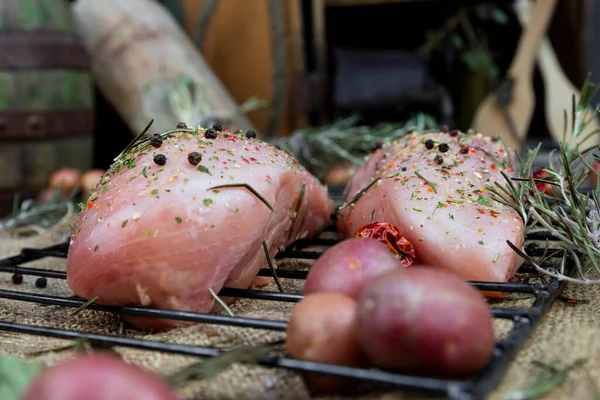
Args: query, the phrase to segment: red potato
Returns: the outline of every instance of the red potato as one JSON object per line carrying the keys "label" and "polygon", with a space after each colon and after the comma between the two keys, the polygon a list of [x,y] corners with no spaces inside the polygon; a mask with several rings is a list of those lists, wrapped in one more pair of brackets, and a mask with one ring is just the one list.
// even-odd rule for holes
{"label": "red potato", "polygon": [[87,171],[83,174],[81,180],[83,194],[87,196],[100,180],[106,171],[99,169],[93,169]]}
{"label": "red potato", "polygon": [[77,169],[71,168],[62,168],[57,170],[52,173],[49,179],[49,186],[52,190],[60,187],[65,193],[71,193],[76,186],[81,184],[81,173]]}
{"label": "red potato", "polygon": [[[290,355],[295,358],[310,361],[349,366],[366,366],[366,360],[360,351],[356,339],[355,323],[356,311],[356,303],[353,299],[338,293],[316,293],[307,296],[293,308],[287,331],[286,345]],[[308,385],[313,392],[328,393],[340,391],[347,387],[352,387],[354,382],[330,376],[320,376],[308,374],[306,378]]]}
{"label": "red potato", "polygon": [[357,300],[362,290],[370,281],[387,272],[396,269],[403,269],[404,267],[398,258],[391,253],[386,245],[377,240],[368,238],[350,238],[342,241],[326,250],[315,262],[311,268],[306,281],[304,292],[308,294],[319,292],[338,292]]}
{"label": "red potato", "polygon": [[453,273],[424,266],[413,266],[407,269],[393,271],[379,277],[363,292],[357,306],[357,336],[360,347],[375,366],[400,372],[452,377],[464,377],[476,372],[486,365],[494,351],[495,337],[492,317],[487,304],[482,294]]}
{"label": "red potato", "polygon": [[88,356],[81,356],[45,370],[32,384],[28,389],[22,400],[129,400],[133,399],[156,400],[178,400],[175,392],[164,382],[157,377],[134,366],[127,364],[115,356],[106,354],[95,354]]}

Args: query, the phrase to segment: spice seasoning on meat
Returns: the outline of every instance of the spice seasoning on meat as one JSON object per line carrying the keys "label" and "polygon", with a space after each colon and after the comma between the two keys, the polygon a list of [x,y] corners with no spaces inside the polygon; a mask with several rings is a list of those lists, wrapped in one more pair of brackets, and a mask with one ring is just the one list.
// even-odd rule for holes
{"label": "spice seasoning on meat", "polygon": [[205,138],[210,139],[216,139],[217,137],[218,136],[216,131],[212,129],[209,129],[205,131],[204,136]]}
{"label": "spice seasoning on meat", "polygon": [[425,141],[425,147],[428,149],[433,149],[434,145],[434,144],[433,140],[429,139]]}
{"label": "spice seasoning on meat", "polygon": [[151,145],[156,148],[160,148],[163,142],[162,136],[159,134],[154,134],[151,139]]}
{"label": "spice seasoning on meat", "polygon": [[187,158],[188,158],[189,163],[193,165],[198,165],[202,159],[202,155],[200,153],[196,152],[192,152],[190,153],[189,153]]}
{"label": "spice seasoning on meat", "polygon": [[213,130],[218,131],[220,132],[223,129],[221,124],[219,123],[215,123],[212,128]]}
{"label": "spice seasoning on meat", "polygon": [[359,228],[355,235],[357,237],[370,238],[378,240],[386,245],[398,258],[404,266],[410,266],[415,262],[416,254],[413,245],[401,234],[397,227],[389,223],[383,222],[375,222]]}
{"label": "spice seasoning on meat", "polygon": [[434,162],[437,164],[442,164],[443,162],[443,157],[439,154],[434,157]]}
{"label": "spice seasoning on meat", "polygon": [[166,156],[162,154],[158,154],[154,156],[153,161],[158,165],[162,166],[166,164]]}
{"label": "spice seasoning on meat", "polygon": [[438,150],[443,153],[447,152],[449,149],[449,145],[446,143],[442,143],[438,146]]}

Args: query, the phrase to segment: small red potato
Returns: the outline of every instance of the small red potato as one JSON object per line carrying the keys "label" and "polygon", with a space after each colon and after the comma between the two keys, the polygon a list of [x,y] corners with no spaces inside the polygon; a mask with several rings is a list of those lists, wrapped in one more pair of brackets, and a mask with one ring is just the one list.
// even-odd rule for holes
{"label": "small red potato", "polygon": [[[287,331],[286,345],[290,355],[295,358],[310,361],[349,366],[364,366],[366,361],[357,344],[355,328],[356,310],[356,301],[344,295],[336,293],[316,293],[307,296],[303,299],[293,308]],[[330,376],[311,374],[306,374],[306,380],[312,392],[329,393],[340,391],[353,386],[356,382]]]}
{"label": "small red potato", "polygon": [[405,269],[392,271],[376,279],[362,294],[358,302],[356,323],[358,342],[362,350],[373,364],[379,367],[400,372],[452,377],[464,377],[479,371],[489,360],[495,347],[495,335],[492,316],[482,294],[457,276],[444,270],[415,265]]}
{"label": "small red potato", "polygon": [[171,388],[159,378],[134,366],[127,364],[115,356],[106,354],[94,354],[89,356],[82,356],[47,369],[41,373],[27,390],[23,400],[128,400],[136,399],[155,400],[177,400],[177,396]]}
{"label": "small red potato", "polygon": [[69,194],[74,190],[76,186],[80,185],[82,176],[78,170],[73,168],[62,168],[57,170],[52,173],[49,179],[49,187],[52,189],[61,188],[61,190],[68,194]]}
{"label": "small red potato", "polygon": [[315,261],[308,274],[304,290],[305,294],[320,292],[335,292],[344,294],[356,300],[365,286],[374,279],[388,271],[405,268],[397,257],[380,241],[368,238],[352,238],[344,240],[329,248]]}

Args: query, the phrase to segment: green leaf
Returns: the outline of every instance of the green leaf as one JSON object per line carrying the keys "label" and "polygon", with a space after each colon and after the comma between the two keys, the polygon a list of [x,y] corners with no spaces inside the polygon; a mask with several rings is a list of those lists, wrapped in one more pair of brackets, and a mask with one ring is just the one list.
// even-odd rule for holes
{"label": "green leaf", "polygon": [[203,165],[199,165],[197,169],[199,171],[205,173],[209,173],[207,174],[212,175],[208,169],[208,168]]}
{"label": "green leaf", "polygon": [[203,203],[205,206],[209,206],[209,205],[213,204],[213,200],[209,198],[205,198],[204,200],[203,198]]}
{"label": "green leaf", "polygon": [[5,400],[20,400],[33,380],[41,373],[44,365],[40,362],[32,362],[19,359],[15,357],[4,356],[0,358],[0,399]]}

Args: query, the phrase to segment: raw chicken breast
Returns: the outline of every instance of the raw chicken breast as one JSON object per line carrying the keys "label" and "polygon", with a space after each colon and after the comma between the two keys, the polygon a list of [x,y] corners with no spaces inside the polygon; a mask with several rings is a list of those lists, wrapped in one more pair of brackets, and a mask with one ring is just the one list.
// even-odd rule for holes
{"label": "raw chicken breast", "polygon": [[[279,246],[288,244],[301,237],[315,234],[329,222],[334,206],[325,188],[287,153],[259,140],[236,133],[182,129],[167,134],[162,143],[158,136],[153,136],[153,143],[140,144],[122,155],[96,186],[75,225],[68,256],[67,283],[76,294],[88,300],[98,295],[97,304],[121,306],[134,305],[202,312],[209,312],[216,304],[208,289],[218,293],[222,287],[245,288],[251,286],[259,269],[267,265],[262,243],[266,238],[271,256],[275,255]],[[139,328],[164,328],[183,325],[173,320],[158,320],[124,316]],[[228,187],[212,190],[215,186],[248,184],[250,187]]]}
{"label": "raw chicken breast", "polygon": [[345,198],[346,203],[339,212],[338,225],[342,234],[347,237],[353,236],[360,227],[375,221],[387,222],[395,225],[414,246],[418,263],[428,264],[453,271],[466,280],[504,282],[513,277],[523,260],[507,245],[506,239],[521,247],[524,238],[522,221],[516,211],[491,199],[489,189],[496,181],[504,185],[506,181],[499,171],[505,171],[510,177],[512,161],[501,143],[479,134],[469,135],[454,131],[450,133],[414,133],[387,144],[370,156],[358,170],[346,189]]}

